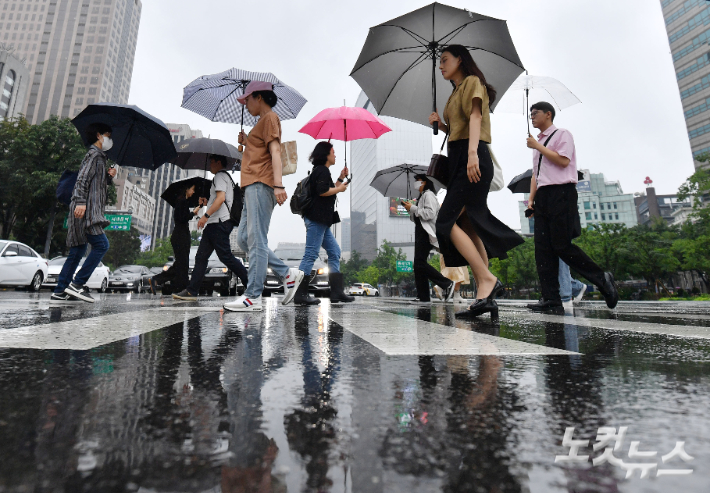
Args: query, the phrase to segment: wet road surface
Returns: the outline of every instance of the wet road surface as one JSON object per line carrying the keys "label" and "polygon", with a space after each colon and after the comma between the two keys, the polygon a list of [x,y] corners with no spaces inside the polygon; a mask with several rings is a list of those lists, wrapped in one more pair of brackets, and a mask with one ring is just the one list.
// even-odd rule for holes
{"label": "wet road surface", "polygon": [[533,315],[517,302],[502,302],[499,320],[462,321],[453,316],[463,305],[416,306],[392,299],[359,299],[353,304],[306,308],[280,305],[277,297],[265,298],[265,312],[248,314],[222,312],[220,297],[185,303],[147,295],[101,295],[96,304],[48,305],[49,294],[0,291],[0,492],[440,492],[708,492],[710,475],[710,304],[621,303],[614,313],[595,303],[585,303],[564,316]]}

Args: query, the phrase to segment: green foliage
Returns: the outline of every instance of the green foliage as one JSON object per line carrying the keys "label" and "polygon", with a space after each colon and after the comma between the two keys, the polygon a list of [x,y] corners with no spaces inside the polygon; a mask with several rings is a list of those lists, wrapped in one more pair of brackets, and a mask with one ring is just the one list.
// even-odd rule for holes
{"label": "green foliage", "polygon": [[[678,194],[678,199],[683,200],[690,198],[694,198],[694,207],[698,209],[703,207],[703,196],[710,193],[710,170],[701,168],[699,169],[692,175],[679,187]],[[708,162],[708,155],[703,155],[696,160]]]}
{"label": "green foliage", "polygon": [[438,271],[440,272],[441,270],[441,265],[440,254],[435,254],[429,259],[428,263]]}
{"label": "green foliage", "polygon": [[345,285],[350,285],[357,282],[365,282],[360,279],[359,273],[368,267],[369,263],[367,260],[362,258],[359,252],[352,251],[350,261],[343,261],[341,264],[341,272],[344,277],[344,281]]}
{"label": "green foliage", "polygon": [[379,283],[387,285],[395,285],[403,282],[407,282],[413,280],[413,273],[407,273],[397,272],[396,267],[397,260],[406,260],[406,256],[401,249],[395,250],[386,239],[378,249],[377,255],[371,264],[379,270]]}
{"label": "green foliage", "polygon": [[136,264],[143,265],[147,267],[161,267],[168,262],[168,257],[173,256],[173,249],[169,239],[166,238],[157,240],[155,250],[148,250],[144,252],[140,252],[136,259]]}
{"label": "green foliage", "polygon": [[499,278],[504,285],[519,292],[522,289],[537,288],[539,281],[536,268],[535,259],[534,238],[525,238],[524,243],[518,247],[508,252],[508,258],[504,260],[495,258],[490,261],[490,271]]}
{"label": "green foliage", "polygon": [[108,238],[110,246],[108,251],[104,257],[103,262],[112,270],[127,264],[135,264],[140,252],[141,241],[139,237],[140,233],[134,228],[132,228],[128,231],[107,231],[106,234]]}
{"label": "green foliage", "polygon": [[199,246],[200,242],[199,238],[201,237],[201,233],[197,231],[192,231],[191,234],[191,246]]}

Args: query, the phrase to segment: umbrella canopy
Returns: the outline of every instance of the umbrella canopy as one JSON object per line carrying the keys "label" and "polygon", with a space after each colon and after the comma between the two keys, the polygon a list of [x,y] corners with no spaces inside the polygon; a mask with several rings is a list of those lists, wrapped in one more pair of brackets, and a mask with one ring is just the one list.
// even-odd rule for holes
{"label": "umbrella canopy", "polygon": [[[341,140],[345,142],[368,138],[376,139],[385,133],[392,130],[381,119],[363,108],[341,106],[336,108],[328,108],[320,112],[298,131],[309,135],[316,139],[332,139]],[[347,167],[347,146],[345,152],[345,164]]]}
{"label": "umbrella canopy", "polygon": [[88,106],[72,120],[87,147],[95,142],[89,142],[84,134],[87,127],[93,123],[103,123],[112,127],[112,133],[113,147],[106,153],[108,157],[120,165],[153,170],[167,162],[172,162],[176,156],[175,147],[168,128],[162,121],[133,105],[122,105],[111,103],[96,103]]}
{"label": "umbrella canopy", "polygon": [[246,87],[251,81],[261,81],[273,83],[278,102],[273,109],[282,121],[295,118],[307,101],[299,92],[282,82],[271,73],[252,72],[235,68],[232,68],[221,73],[199,77],[184,88],[182,107],[208,118],[212,121],[254,126],[259,118],[251,115],[237,99],[243,94]]}
{"label": "umbrella canopy", "polygon": [[188,200],[188,207],[193,208],[199,206],[199,197],[209,197],[209,191],[212,181],[202,177],[194,176],[179,180],[178,180],[170,184],[166,190],[161,194],[161,198],[173,207],[175,207],[177,198],[182,193],[184,197],[185,190],[195,184],[195,192]]}
{"label": "umbrella canopy", "polygon": [[[419,195],[419,191],[415,184],[415,176],[420,174],[425,175],[429,167],[421,165],[405,164],[400,164],[377,172],[369,185],[386,197],[394,197],[410,199],[414,199]],[[444,186],[430,177],[426,177],[434,184],[437,193]]]}
{"label": "umbrella canopy", "polygon": [[429,126],[428,115],[437,108],[442,111],[452,91],[451,84],[443,78],[437,69],[437,61],[446,45],[459,43],[468,49],[487,80],[502,96],[524,69],[511,38],[505,21],[437,3],[429,5],[371,28],[364,46],[351,74],[372,102],[379,115],[387,115]]}
{"label": "umbrella canopy", "polygon": [[238,151],[236,147],[218,139],[202,138],[196,139],[187,139],[177,144],[177,158],[173,163],[183,169],[195,169],[206,170],[209,165],[209,156],[213,154],[225,156],[227,158],[228,164],[232,166],[232,170],[241,170],[241,165],[242,153]]}
{"label": "umbrella canopy", "polygon": [[[532,168],[513,178],[507,187],[511,190],[512,193],[530,193],[531,184],[532,176]],[[584,174],[580,171],[578,171],[578,180],[584,180]]]}

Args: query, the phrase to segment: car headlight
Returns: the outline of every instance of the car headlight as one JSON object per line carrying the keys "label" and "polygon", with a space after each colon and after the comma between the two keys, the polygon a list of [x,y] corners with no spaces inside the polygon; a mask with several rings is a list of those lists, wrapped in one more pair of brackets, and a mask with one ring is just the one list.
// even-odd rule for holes
{"label": "car headlight", "polygon": [[329,272],[329,271],[328,267],[326,267],[318,269],[317,274],[319,275],[328,274]]}
{"label": "car headlight", "polygon": [[228,272],[228,268],[225,267],[221,269],[223,273],[227,273]]}
{"label": "car headlight", "polygon": [[267,268],[267,274],[273,274],[273,270],[271,268]]}
{"label": "car headlight", "polygon": [[169,266],[168,265],[164,265],[163,270],[163,271],[167,271],[169,268]]}

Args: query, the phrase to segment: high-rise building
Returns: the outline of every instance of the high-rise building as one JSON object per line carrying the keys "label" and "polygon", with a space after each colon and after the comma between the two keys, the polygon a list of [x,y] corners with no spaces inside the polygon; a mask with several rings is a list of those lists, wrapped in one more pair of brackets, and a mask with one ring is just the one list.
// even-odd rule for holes
{"label": "high-rise building", "polygon": [[679,200],[677,195],[657,195],[654,187],[647,187],[644,194],[637,194],[635,201],[638,223],[647,226],[651,226],[655,220],[662,218],[670,225],[681,224],[687,220],[691,220],[690,215],[693,211],[692,202],[690,198],[683,200]]}
{"label": "high-rise building", "polygon": [[135,173],[134,168],[128,167],[121,167],[116,177],[113,181],[116,187],[117,199],[116,205],[111,207],[107,207],[107,209],[115,209],[125,211],[131,211],[132,220],[131,227],[137,230],[140,234],[147,235],[151,235],[154,222],[154,218],[156,206],[156,199],[147,193],[147,186],[144,178]]}
{"label": "high-rise building", "polygon": [[[170,236],[174,227],[173,208],[159,197],[167,187],[174,181],[204,173],[198,170],[184,170],[170,163],[166,163],[155,170],[132,169],[132,175],[141,178],[144,189],[155,201],[155,213],[150,234],[152,239],[151,249],[154,248],[158,239],[166,238]],[[191,129],[189,125],[184,124],[166,123],[176,145],[186,139],[202,138],[202,131]]]}
{"label": "high-rise building", "polygon": [[[622,224],[630,228],[638,224],[635,201],[633,194],[624,194],[619,181],[606,181],[602,173],[592,174],[587,170],[582,170],[584,177],[577,185],[578,199],[578,209],[582,228],[588,228],[592,225],[607,224]],[[519,202],[519,211],[521,226],[521,234],[526,235],[534,235],[534,218],[525,218],[525,212],[529,195],[525,193],[524,200]]]}
{"label": "high-rise building", "polygon": [[23,107],[29,85],[29,71],[24,60],[19,59],[14,53],[14,49],[7,46],[0,42],[0,86],[2,93],[0,96],[0,121],[17,116],[22,112]]}
{"label": "high-rise building", "polygon": [[[710,3],[706,0],[661,0],[661,4],[675,69],[691,147],[694,157],[710,151],[710,44]],[[696,167],[701,163],[696,162]]]}
{"label": "high-rise building", "polygon": [[[405,209],[392,206],[390,198],[384,197],[369,185],[377,171],[400,164],[408,163],[427,166],[431,160],[432,150],[432,141],[431,128],[410,122],[382,115],[380,118],[393,130],[376,139],[362,139],[351,143],[351,161],[350,166],[353,176],[351,191],[350,244],[351,252],[356,251],[366,260],[373,260],[379,248],[386,239],[395,249],[401,248],[409,260],[414,258],[414,224],[409,218]],[[376,109],[362,91],[355,105],[376,114]]]}
{"label": "high-rise building", "polygon": [[128,99],[142,5],[140,0],[0,0],[0,42],[13,47],[20,57],[26,59],[30,72],[31,86],[22,111],[31,123],[38,123],[52,116],[73,117],[87,105],[97,102],[127,103]]}

